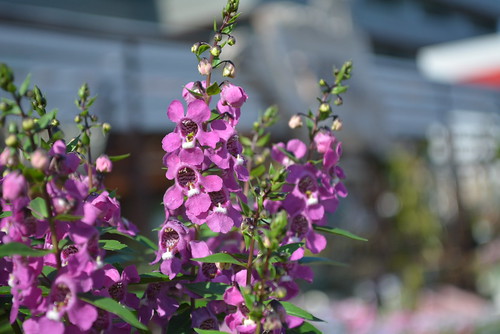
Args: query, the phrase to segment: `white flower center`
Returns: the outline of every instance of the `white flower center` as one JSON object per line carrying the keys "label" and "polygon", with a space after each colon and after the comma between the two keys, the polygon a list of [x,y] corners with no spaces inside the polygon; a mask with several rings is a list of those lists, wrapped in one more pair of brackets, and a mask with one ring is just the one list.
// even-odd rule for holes
{"label": "white flower center", "polygon": [[168,260],[173,258],[173,254],[170,250],[166,250],[162,255],[162,259],[164,260]]}
{"label": "white flower center", "polygon": [[312,196],[308,198],[307,201],[307,205],[313,205],[318,204],[318,200],[315,196],[311,195]]}
{"label": "white flower center", "polygon": [[190,190],[189,188],[187,195],[189,197],[191,197],[200,193],[200,190],[197,188],[193,186],[190,186]]}
{"label": "white flower center", "polygon": [[281,277],[281,281],[284,282],[291,282],[292,280],[291,276],[287,275],[285,275]]}
{"label": "white flower center", "polygon": [[236,158],[236,164],[238,165],[242,165],[244,164],[244,160],[240,155],[239,153]]}
{"label": "white flower center", "polygon": [[254,320],[250,319],[246,319],[243,321],[243,325],[246,326],[252,326],[256,324]]}
{"label": "white flower center", "polygon": [[220,213],[227,214],[227,209],[224,207],[222,207],[221,203],[218,203],[217,207],[215,207],[214,212],[216,212]]}
{"label": "white flower center", "polygon": [[183,141],[182,146],[183,149],[188,149],[193,148],[195,147],[195,143],[194,140],[190,140],[192,141]]}
{"label": "white flower center", "polygon": [[13,274],[9,274],[8,284],[10,287],[14,287],[15,276]]}
{"label": "white flower center", "polygon": [[54,306],[51,310],[47,311],[46,315],[48,319],[56,321],[60,321],[61,316],[59,312],[58,312],[56,307]]}
{"label": "white flower center", "polygon": [[290,239],[292,243],[297,243],[301,241],[301,239],[299,237],[295,236],[291,237]]}

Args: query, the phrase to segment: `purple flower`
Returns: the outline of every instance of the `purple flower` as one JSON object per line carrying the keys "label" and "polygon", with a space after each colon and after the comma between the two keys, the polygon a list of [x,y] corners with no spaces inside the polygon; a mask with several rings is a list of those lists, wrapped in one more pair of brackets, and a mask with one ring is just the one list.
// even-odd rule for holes
{"label": "purple flower", "polygon": [[139,308],[139,299],[135,294],[127,292],[128,283],[138,283],[140,280],[136,267],[133,265],[128,266],[122,271],[121,276],[116,268],[115,268],[109,264],[103,267],[104,273],[104,283],[105,289],[101,291],[101,294],[105,296],[110,297],[117,301],[134,309]]}
{"label": "purple flower", "polygon": [[184,107],[180,101],[174,100],[168,108],[167,113],[169,119],[177,124],[175,130],[164,137],[162,141],[162,147],[167,152],[173,152],[180,148],[185,149],[192,149],[196,147],[196,140],[203,146],[215,147],[219,139],[216,133],[212,131],[205,131],[203,128],[203,122],[209,121],[211,113],[210,109],[203,100],[195,100],[188,105],[187,114],[184,116]]}
{"label": "purple flower", "polygon": [[138,314],[141,321],[146,324],[154,317],[160,325],[164,325],[170,316],[175,313],[179,306],[179,302],[175,299],[168,295],[171,285],[168,283],[152,283],[147,286],[142,300],[141,298]]}
{"label": "purple flower", "polygon": [[206,87],[206,81],[199,81],[195,82],[190,82],[186,84],[182,91],[182,96],[183,98],[188,104],[198,99],[202,99],[202,98],[192,94],[190,91],[192,91],[199,94],[203,94],[203,92]]}
{"label": "purple flower", "polygon": [[48,154],[53,158],[51,162],[50,167],[56,172],[60,172],[64,174],[69,174],[75,172],[78,167],[80,163],[80,158],[74,153],[66,153],[66,144],[61,140],[57,140],[53,145]]}
{"label": "purple flower", "polygon": [[272,158],[284,166],[291,166],[295,162],[287,156],[280,148],[287,151],[297,159],[304,157],[307,152],[307,146],[303,142],[298,139],[293,139],[287,142],[286,148],[284,143],[279,143],[273,146],[271,153]]}
{"label": "purple flower", "polygon": [[67,314],[70,322],[77,326],[80,330],[85,331],[90,329],[97,318],[97,310],[92,306],[83,302],[77,298],[77,294],[82,290],[77,280],[67,275],[61,274],[54,282],[52,286],[51,291],[48,297],[48,309],[45,315],[45,318],[51,321],[50,325],[56,328],[60,328],[59,323],[65,314]]}
{"label": "purple flower", "polygon": [[318,233],[314,232],[311,221],[307,216],[301,213],[299,213],[290,218],[290,226],[287,232],[290,242],[299,242],[306,238],[306,247],[314,253],[318,253],[322,251],[326,246],[327,241],[325,237]]}
{"label": "purple flower", "polygon": [[210,160],[212,160],[216,165],[222,169],[230,169],[235,171],[238,179],[241,181],[247,181],[249,177],[249,173],[246,167],[246,161],[242,155],[243,150],[237,134],[234,130],[228,137],[227,141],[223,141],[222,145],[218,149],[214,150],[212,154],[209,155]]}
{"label": "purple flower", "polygon": [[112,168],[112,163],[108,156],[106,155],[100,155],[96,160],[96,170],[99,172],[111,172]]}
{"label": "purple flower", "polygon": [[193,328],[199,328],[205,330],[218,330],[219,328],[218,321],[216,317],[211,310],[207,307],[196,308],[192,313],[192,324]]}
{"label": "purple flower", "polygon": [[13,201],[20,197],[25,195],[27,191],[27,185],[26,181],[24,177],[21,173],[15,171],[10,173],[3,179],[2,186],[2,195],[5,200],[9,201]]}
{"label": "purple flower", "polygon": [[[170,279],[174,278],[180,271],[183,262],[187,261],[189,257],[187,252],[188,236],[188,232],[185,226],[180,221],[174,220],[167,220],[158,234],[159,246],[156,259],[151,263],[153,264],[163,260],[160,266],[160,270],[163,274],[168,275]],[[180,258],[175,255],[179,254]]]}
{"label": "purple flower", "polygon": [[221,97],[222,105],[228,105],[234,108],[241,108],[248,98],[248,97],[244,90],[241,87],[228,83],[222,86],[222,90],[220,95]]}

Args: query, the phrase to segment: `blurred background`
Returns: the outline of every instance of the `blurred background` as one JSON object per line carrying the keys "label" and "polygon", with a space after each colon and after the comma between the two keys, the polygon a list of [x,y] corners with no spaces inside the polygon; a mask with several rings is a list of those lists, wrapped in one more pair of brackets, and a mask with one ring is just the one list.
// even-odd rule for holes
{"label": "blurred background", "polygon": [[[346,170],[349,194],[329,223],[367,238],[368,243],[330,236],[328,249],[322,254],[346,266],[315,266],[316,283],[304,286],[305,293],[296,302],[327,322],[316,325],[326,333],[500,333],[500,165],[499,154],[500,130],[500,0],[241,0],[242,17],[236,31],[236,46],[225,49],[225,57],[234,60],[238,73],[234,83],[243,86],[250,97],[243,110],[240,132],[248,132],[259,111],[274,103],[280,107],[282,122],[273,129],[273,141],[286,141],[291,132],[286,125],[290,115],[316,107],[317,80],[331,78],[333,66],[340,67],[346,59],[354,62],[354,74],[342,106],[337,109],[345,127],[338,134],[345,151],[340,165]],[[98,149],[112,155],[131,153],[131,158],[117,163],[105,183],[121,195],[123,215],[138,225],[145,234],[163,222],[162,196],[168,185],[162,168],[161,138],[173,128],[165,113],[170,100],[179,99],[184,83],[200,79],[190,47],[195,42],[209,40],[213,18],[219,18],[225,0],[0,0],[0,61],[12,66],[19,84],[28,73],[47,97],[49,109],[58,107],[61,120],[70,125],[77,110],[73,103],[79,86],[86,81],[98,99],[93,110],[102,121],[110,122],[114,128]],[[70,136],[74,129],[70,126],[64,131]]]}

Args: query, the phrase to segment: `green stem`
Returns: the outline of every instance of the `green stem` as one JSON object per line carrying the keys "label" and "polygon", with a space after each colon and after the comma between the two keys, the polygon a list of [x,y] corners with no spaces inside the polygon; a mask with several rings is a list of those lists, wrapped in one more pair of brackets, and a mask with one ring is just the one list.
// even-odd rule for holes
{"label": "green stem", "polygon": [[47,182],[44,182],[42,189],[43,195],[44,200],[47,208],[49,225],[51,233],[51,239],[53,247],[53,251],[56,257],[57,269],[61,269],[62,266],[61,261],[60,251],[58,243],[57,234],[55,223],[53,219],[53,212],[52,207],[50,201],[50,197],[47,191]]}

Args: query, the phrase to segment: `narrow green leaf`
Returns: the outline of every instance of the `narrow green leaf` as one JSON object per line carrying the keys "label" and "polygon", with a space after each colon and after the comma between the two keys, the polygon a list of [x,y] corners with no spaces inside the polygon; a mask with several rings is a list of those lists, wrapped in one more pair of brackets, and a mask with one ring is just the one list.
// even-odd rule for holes
{"label": "narrow green leaf", "polygon": [[215,32],[217,32],[217,23],[216,19],[214,19],[213,26],[214,33]]}
{"label": "narrow green leaf", "polygon": [[266,169],[265,165],[262,164],[251,170],[250,175],[255,178],[258,177],[259,177],[265,173]]}
{"label": "narrow green leaf", "polygon": [[247,203],[246,203],[238,196],[236,196],[238,199],[240,206],[241,210],[242,210],[244,215],[248,217],[250,217],[252,213],[252,212],[250,208]]}
{"label": "narrow green leaf", "polygon": [[358,236],[350,232],[343,229],[338,228],[334,228],[322,226],[314,225],[313,223],[313,228],[317,231],[333,234],[339,235],[352,239],[362,241],[368,241],[368,239]]}
{"label": "narrow green leaf", "polygon": [[136,315],[130,310],[124,306],[113,299],[107,298],[81,297],[82,300],[86,301],[86,302],[104,310],[112,313],[116,315],[126,322],[135,327],[142,330],[148,330],[148,328],[138,320]]}
{"label": "narrow green leaf", "polygon": [[76,150],[80,137],[80,135],[78,135],[78,136],[72,139],[66,146],[66,152],[71,153],[69,152],[74,152]]}
{"label": "narrow green leaf", "polygon": [[149,272],[151,273],[144,274],[140,274],[140,282],[137,284],[142,284],[160,282],[170,281],[169,277],[159,272]]}
{"label": "narrow green leaf", "polygon": [[194,328],[195,331],[199,334],[227,334],[227,332],[224,332],[216,330],[206,330],[198,328]]}
{"label": "narrow green leaf", "polygon": [[126,154],[114,156],[109,156],[109,158],[112,162],[116,162],[127,158],[130,157],[131,154],[129,153]]}
{"label": "narrow green leaf", "polygon": [[12,216],[12,211],[3,211],[0,215],[0,219],[3,218],[4,218]]}
{"label": "narrow green leaf", "polygon": [[52,121],[55,117],[58,111],[59,110],[55,109],[47,113],[41,117],[40,118],[37,123],[40,129],[45,129]]}
{"label": "narrow green leaf", "polygon": [[346,92],[348,90],[348,86],[335,86],[331,91],[331,93],[336,95]]}
{"label": "narrow green leaf", "polygon": [[308,322],[304,322],[301,326],[293,328],[294,329],[288,329],[286,332],[286,334],[322,334],[322,331],[321,331]]}
{"label": "narrow green leaf", "polygon": [[9,243],[0,245],[0,257],[10,256],[17,255],[26,256],[39,257],[44,256],[51,253],[51,250],[46,250],[34,249],[25,244],[20,243],[16,242],[11,242]]}
{"label": "narrow green leaf", "polygon": [[252,145],[252,141],[248,138],[244,136],[240,136],[239,138],[242,145],[250,147]]}
{"label": "narrow green leaf", "polygon": [[35,217],[49,218],[48,217],[49,215],[47,206],[46,205],[45,200],[40,197],[37,197],[32,200],[31,201],[28,207],[30,208]]}
{"label": "narrow green leaf", "polygon": [[196,54],[198,56],[199,56],[206,51],[210,49],[210,45],[206,44],[203,44],[199,46],[197,51]]}
{"label": "narrow green leaf", "polygon": [[82,219],[84,217],[80,216],[77,216],[69,214],[60,214],[55,217],[54,216],[54,220],[63,221],[77,221]]}
{"label": "narrow green leaf", "polygon": [[199,295],[204,298],[211,300],[223,300],[223,295],[226,290],[229,286],[229,285],[223,283],[213,282],[199,282],[195,283],[190,283],[183,285],[191,291]]}
{"label": "narrow green leaf", "polygon": [[269,199],[273,201],[279,201],[283,200],[287,197],[288,193],[286,192],[272,192],[266,197]]}
{"label": "narrow green leaf", "polygon": [[109,251],[117,251],[128,247],[127,245],[120,242],[116,240],[99,240],[99,243],[102,248]]}
{"label": "narrow green leaf", "polygon": [[299,317],[306,320],[313,321],[319,321],[323,322],[323,320],[316,317],[310,313],[295,305],[289,302],[282,301],[281,303],[285,309],[288,315]]}
{"label": "narrow green leaf", "polygon": [[0,286],[0,295],[11,295],[11,287],[9,286]]}
{"label": "narrow green leaf", "polygon": [[269,142],[271,137],[271,133],[269,132],[268,132],[258,140],[256,144],[258,147],[262,147],[266,146]]}
{"label": "narrow green leaf", "polygon": [[147,247],[148,247],[154,250],[158,250],[158,245],[150,239],[143,235],[137,235],[134,239]]}
{"label": "narrow green leaf", "polygon": [[219,94],[221,91],[221,90],[217,82],[215,82],[207,88],[206,91],[209,96],[211,96]]}
{"label": "narrow green leaf", "polygon": [[231,255],[227,253],[217,253],[201,258],[193,258],[190,260],[206,263],[229,263],[238,265],[243,266],[246,264],[242,262],[237,259]]}
{"label": "narrow green leaf", "polygon": [[19,94],[22,96],[24,96],[26,93],[30,85],[31,79],[31,73],[29,73],[21,85],[19,89]]}

